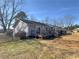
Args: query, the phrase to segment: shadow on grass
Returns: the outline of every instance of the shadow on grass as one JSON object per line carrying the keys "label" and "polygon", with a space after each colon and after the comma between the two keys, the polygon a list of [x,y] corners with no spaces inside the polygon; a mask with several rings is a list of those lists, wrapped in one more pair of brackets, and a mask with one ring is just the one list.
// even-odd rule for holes
{"label": "shadow on grass", "polygon": [[58,37],[51,37],[39,38],[31,37],[24,39],[19,39],[24,41],[29,40],[55,40],[57,38],[63,38],[60,36]]}
{"label": "shadow on grass", "polygon": [[41,40],[55,40],[57,38],[62,38],[60,35],[59,37],[48,38],[44,38]]}

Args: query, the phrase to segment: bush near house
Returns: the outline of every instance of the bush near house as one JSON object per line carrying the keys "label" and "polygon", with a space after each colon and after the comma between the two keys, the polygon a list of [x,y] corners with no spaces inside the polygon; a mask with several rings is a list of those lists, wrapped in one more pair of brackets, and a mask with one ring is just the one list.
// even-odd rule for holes
{"label": "bush near house", "polygon": [[26,32],[25,31],[21,31],[17,33],[16,32],[15,36],[20,38],[21,39],[26,39]]}
{"label": "bush near house", "polygon": [[12,38],[13,30],[7,30],[6,34],[7,36],[11,36]]}

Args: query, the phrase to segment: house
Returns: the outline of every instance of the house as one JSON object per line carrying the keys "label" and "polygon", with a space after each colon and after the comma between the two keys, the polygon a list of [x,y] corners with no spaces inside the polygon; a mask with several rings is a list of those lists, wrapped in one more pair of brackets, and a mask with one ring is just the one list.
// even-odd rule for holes
{"label": "house", "polygon": [[14,37],[16,34],[19,34],[20,37],[44,37],[49,36],[49,38],[52,34],[52,37],[55,36],[57,37],[62,30],[63,28],[55,26],[50,26],[50,25],[38,22],[29,20],[19,19],[17,18],[15,23],[13,27],[14,27],[13,34]]}
{"label": "house", "polygon": [[3,27],[0,25],[0,33],[4,33]]}
{"label": "house", "polygon": [[58,36],[65,35],[67,32],[68,31],[64,28],[57,26],[52,26],[53,30],[51,31],[54,31],[55,35],[54,33],[55,37],[58,35]]}
{"label": "house", "polygon": [[[43,35],[41,36],[46,35],[51,32],[52,29],[49,25],[42,23],[29,20],[17,19],[16,20],[16,21],[13,27],[14,27],[13,34],[14,35],[21,32],[25,32],[26,33],[25,36],[28,37],[34,37],[39,35]],[[22,36],[22,35],[21,34],[21,36]]]}
{"label": "house", "polygon": [[0,33],[4,33],[4,30],[2,29],[0,29]]}

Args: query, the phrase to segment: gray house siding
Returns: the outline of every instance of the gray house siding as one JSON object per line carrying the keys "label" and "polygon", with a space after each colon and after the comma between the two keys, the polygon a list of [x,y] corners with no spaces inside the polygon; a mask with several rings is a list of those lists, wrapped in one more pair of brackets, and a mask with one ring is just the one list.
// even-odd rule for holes
{"label": "gray house siding", "polygon": [[13,35],[14,33],[14,35],[19,32],[21,31],[25,31],[26,32],[26,36],[29,36],[29,29],[28,24],[23,22],[24,21],[20,21],[16,27],[14,29]]}
{"label": "gray house siding", "polygon": [[[46,24],[38,22],[27,20],[19,20],[18,24],[17,25],[15,24],[17,26],[15,26],[13,34],[15,35],[17,33],[21,31],[27,32],[26,33],[26,37],[31,36],[44,35],[50,35],[52,32],[52,36],[53,35],[57,34],[55,35],[57,36],[59,32],[58,31],[62,30],[62,28],[55,26],[50,26]],[[16,23],[17,23],[17,22],[16,21]]]}

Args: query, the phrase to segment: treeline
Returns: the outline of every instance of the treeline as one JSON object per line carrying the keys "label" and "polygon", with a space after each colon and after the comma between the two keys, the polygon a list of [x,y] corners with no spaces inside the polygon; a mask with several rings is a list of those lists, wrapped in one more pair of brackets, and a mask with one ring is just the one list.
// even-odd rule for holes
{"label": "treeline", "polygon": [[77,24],[70,26],[64,28],[71,30],[78,28],[79,28],[79,25]]}

